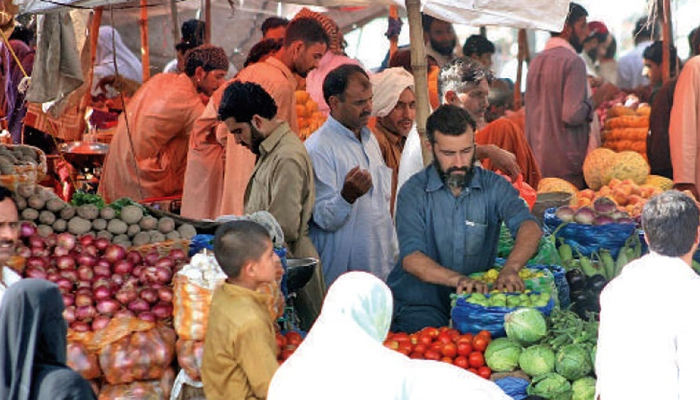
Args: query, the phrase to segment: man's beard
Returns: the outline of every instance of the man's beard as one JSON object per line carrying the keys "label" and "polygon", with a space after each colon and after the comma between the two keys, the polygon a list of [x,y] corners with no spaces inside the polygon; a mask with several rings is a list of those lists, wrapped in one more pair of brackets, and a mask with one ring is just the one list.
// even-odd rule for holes
{"label": "man's beard", "polygon": [[256,155],[260,155],[260,147],[261,143],[265,140],[265,138],[262,133],[258,130],[251,124],[250,123],[251,139],[252,142],[250,148],[252,152]]}
{"label": "man's beard", "polygon": [[433,153],[433,163],[440,177],[445,185],[452,189],[463,189],[469,184],[474,174],[474,157],[469,166],[463,167],[453,167],[443,170],[438,161],[434,151]]}
{"label": "man's beard", "polygon": [[449,44],[450,45],[445,46],[431,38],[430,39],[430,43],[432,48],[439,53],[445,56],[450,56],[453,52],[456,45],[456,39],[451,40]]}
{"label": "man's beard", "polygon": [[579,40],[578,36],[574,32],[569,40],[569,42],[576,52],[580,54],[582,52],[583,48],[583,43]]}

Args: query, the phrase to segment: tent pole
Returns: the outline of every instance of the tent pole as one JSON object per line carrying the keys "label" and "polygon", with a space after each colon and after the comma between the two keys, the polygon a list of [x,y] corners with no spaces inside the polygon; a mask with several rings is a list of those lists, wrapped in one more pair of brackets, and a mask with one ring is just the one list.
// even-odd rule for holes
{"label": "tent pole", "polygon": [[670,0],[663,0],[663,25],[662,36],[663,40],[662,51],[662,78],[664,84],[670,79],[670,46],[672,45],[671,24],[671,13]]}
{"label": "tent pole", "polygon": [[141,33],[141,51],[143,71],[143,82],[145,83],[150,77],[150,52],[149,47],[148,24],[148,0],[140,0],[140,19],[139,21]]}
{"label": "tent pole", "polygon": [[[398,34],[389,38],[390,43],[389,58],[393,57],[393,56],[398,50]],[[399,19],[398,12],[398,6],[392,4],[389,8],[389,17],[392,19]]]}
{"label": "tent pole", "polygon": [[[411,63],[414,74],[416,98],[416,126],[423,144],[426,139],[426,122],[430,112],[429,104],[427,74],[428,74],[424,39],[420,9],[421,5],[421,0],[405,0],[405,3],[408,15],[411,47]],[[432,154],[424,144],[422,148],[423,164],[427,165],[432,162]]]}
{"label": "tent pole", "polygon": [[211,44],[211,24],[212,20],[211,13],[211,0],[205,0],[205,43],[209,44],[210,42]]}
{"label": "tent pole", "polygon": [[172,33],[173,39],[175,44],[179,43],[180,39],[179,22],[178,13],[178,9],[175,0],[170,0],[170,9],[172,28]]}
{"label": "tent pole", "polygon": [[522,107],[522,95],[523,65],[528,53],[527,33],[525,29],[519,29],[518,34],[518,54],[517,58],[518,62],[517,67],[517,75],[513,94],[514,98],[514,102],[513,106],[516,111]]}

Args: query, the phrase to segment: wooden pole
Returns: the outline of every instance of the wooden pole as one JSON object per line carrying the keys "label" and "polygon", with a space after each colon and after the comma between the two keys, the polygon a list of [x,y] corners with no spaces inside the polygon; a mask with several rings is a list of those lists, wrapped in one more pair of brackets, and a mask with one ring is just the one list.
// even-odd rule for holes
{"label": "wooden pole", "polygon": [[205,0],[205,43],[209,44],[210,42],[211,44],[211,24],[212,20],[211,13],[211,0]]}
{"label": "wooden pole", "polygon": [[175,0],[170,0],[170,9],[172,28],[172,33],[173,39],[175,44],[179,43],[180,39],[180,31],[179,27],[180,27],[178,15],[178,9]]}
{"label": "wooden pole", "polygon": [[[411,47],[411,63],[414,74],[416,99],[416,126],[421,139],[422,144],[426,142],[426,122],[430,112],[428,91],[427,68],[427,64],[421,14],[420,12],[421,0],[405,0],[405,3],[408,15]],[[432,155],[426,146],[422,145],[422,153],[424,165],[429,165],[432,161]]]}
{"label": "wooden pole", "polygon": [[[398,35],[394,35],[389,38],[390,44],[390,51],[389,49],[390,59],[398,50]],[[397,19],[399,18],[398,11],[398,6],[392,4],[389,8],[389,17],[393,19]]]}
{"label": "wooden pole", "polygon": [[518,34],[518,54],[517,75],[513,94],[514,98],[514,110],[519,110],[522,106],[522,96],[523,66],[529,52],[527,37],[527,31],[524,29],[519,29]]}
{"label": "wooden pole", "polygon": [[139,23],[141,32],[141,51],[143,72],[143,82],[145,83],[150,77],[150,53],[148,29],[148,0],[140,0],[140,19]]}
{"label": "wooden pole", "polygon": [[662,78],[664,84],[670,79],[670,47],[673,41],[671,31],[671,13],[670,0],[663,0],[663,28],[662,35],[663,33],[662,58]]}

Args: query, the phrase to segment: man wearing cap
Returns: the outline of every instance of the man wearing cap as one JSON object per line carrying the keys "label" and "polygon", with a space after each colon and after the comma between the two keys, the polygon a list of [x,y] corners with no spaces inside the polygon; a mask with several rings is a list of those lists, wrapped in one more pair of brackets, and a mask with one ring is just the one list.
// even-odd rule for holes
{"label": "man wearing cap", "polygon": [[158,74],[145,83],[136,93],[120,118],[106,158],[98,192],[108,203],[125,196],[138,201],[149,198],[174,196],[182,193],[189,137],[196,119],[201,115],[205,107],[200,98],[200,93],[209,96],[223,83],[228,67],[228,60],[222,47],[203,45],[189,51],[185,57],[185,74]]}

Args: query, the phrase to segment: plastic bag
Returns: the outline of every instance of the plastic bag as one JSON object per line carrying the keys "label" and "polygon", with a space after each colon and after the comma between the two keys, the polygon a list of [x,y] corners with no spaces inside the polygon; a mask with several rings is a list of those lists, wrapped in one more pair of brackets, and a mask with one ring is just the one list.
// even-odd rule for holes
{"label": "plastic bag", "polygon": [[176,345],[177,360],[180,367],[193,381],[201,381],[201,370],[204,347],[204,341],[195,341],[178,339]]}
{"label": "plastic bag", "polygon": [[[546,234],[541,237],[537,251],[527,263],[534,264],[549,264],[558,265],[561,263],[561,259],[557,250],[554,236]],[[502,224],[500,231],[497,249],[497,257],[506,259],[512,251],[515,241],[512,237],[509,230],[505,224]]]}
{"label": "plastic bag", "polygon": [[100,366],[108,383],[113,385],[143,380],[160,379],[169,367],[174,357],[176,336],[173,330],[165,326],[161,326],[147,331],[134,332],[103,347],[99,353]]}
{"label": "plastic bag", "polygon": [[515,400],[522,400],[528,396],[526,391],[528,386],[530,385],[530,382],[524,379],[512,377],[501,378],[493,382],[502,389],[505,394],[509,396]]}
{"label": "plastic bag", "polygon": [[518,191],[520,196],[527,204],[529,209],[532,210],[534,206],[537,199],[537,193],[528,183],[523,180],[522,174],[519,174],[514,183],[510,178],[510,177],[504,174],[500,170],[495,172],[504,178],[513,185],[514,188]]}
{"label": "plastic bag", "polygon": [[592,254],[602,249],[609,250],[613,258],[617,258],[619,251],[625,244],[628,238],[635,234],[636,229],[636,225],[632,223],[627,224],[619,223],[614,223],[602,225],[593,225],[574,223],[568,223],[564,224],[555,214],[556,208],[550,208],[545,211],[544,218],[544,224],[547,230],[553,233],[557,238],[561,238],[574,249],[581,253],[584,256],[590,258]]}
{"label": "plastic bag", "polygon": [[552,275],[555,287],[559,306],[564,309],[570,305],[570,291],[568,283],[565,276],[566,270],[562,267],[558,265],[528,265],[528,268],[531,268],[546,271]]}
{"label": "plastic bag", "polygon": [[171,390],[173,386],[175,375],[173,368],[169,368],[163,372],[161,379],[142,381],[138,381],[126,384],[110,385],[103,385],[99,394],[98,400],[165,400],[169,399]]}
{"label": "plastic bag", "polygon": [[[476,304],[468,303],[465,297],[458,297],[455,304],[452,308],[451,313],[452,327],[456,329],[462,334],[469,333],[476,334],[483,330],[489,331],[493,337],[505,337],[504,319],[507,314],[520,307],[513,308],[503,307],[486,307]],[[542,307],[534,307],[545,315],[548,316],[555,307],[555,297],[551,296],[546,306]],[[506,296],[518,296],[514,294],[506,294]]]}
{"label": "plastic bag", "polygon": [[99,361],[97,355],[93,352],[88,351],[87,346],[81,342],[75,341],[68,341],[67,348],[67,360],[66,364],[72,369],[80,374],[84,379],[89,380],[99,378],[102,374],[99,365]]}

